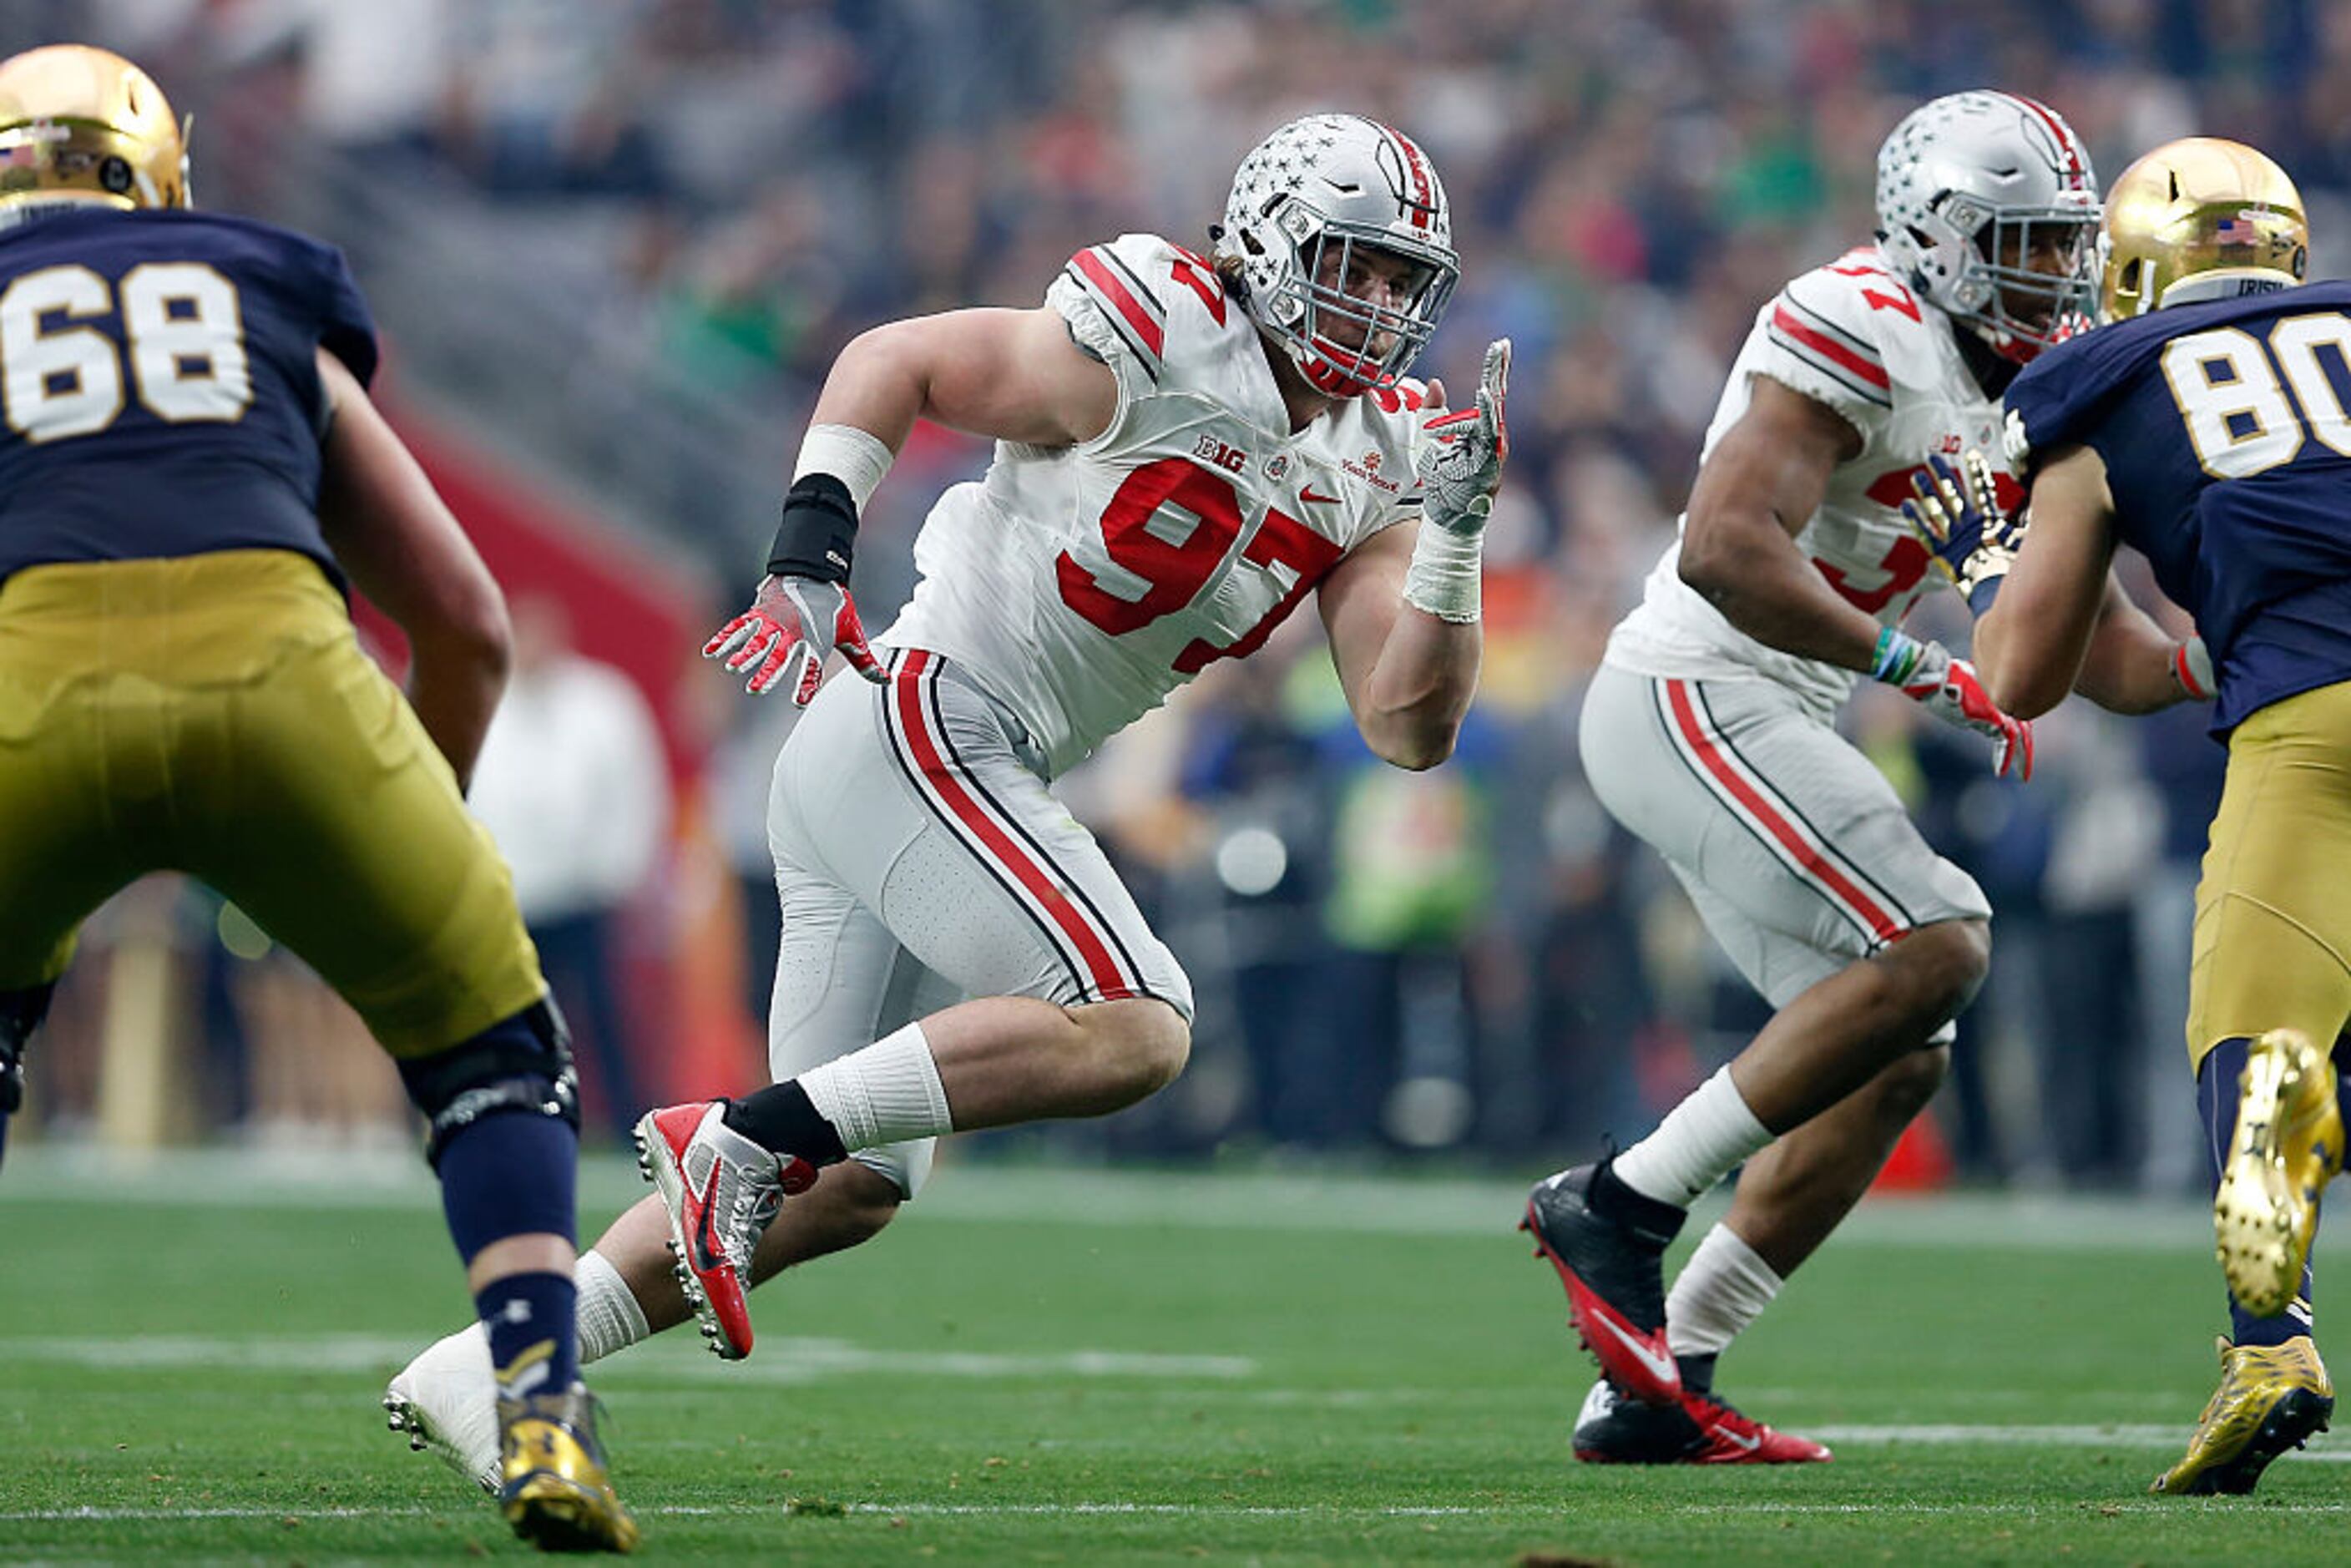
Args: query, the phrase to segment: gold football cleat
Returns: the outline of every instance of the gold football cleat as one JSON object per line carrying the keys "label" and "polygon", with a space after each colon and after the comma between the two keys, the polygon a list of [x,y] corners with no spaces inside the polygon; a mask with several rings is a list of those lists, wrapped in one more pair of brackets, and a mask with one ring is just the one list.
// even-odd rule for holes
{"label": "gold football cleat", "polygon": [[584,1386],[576,1385],[564,1395],[541,1394],[499,1403],[502,1448],[499,1507],[517,1534],[547,1552],[632,1552],[640,1539],[638,1527],[613,1490],[595,1437],[593,1404]]}
{"label": "gold football cleat", "polygon": [[2319,1193],[2342,1166],[2344,1131],[2332,1062],[2305,1036],[2283,1028],[2267,1032],[2252,1047],[2241,1077],[2236,1131],[2215,1200],[2217,1252],[2231,1291],[2240,1303],[2257,1316],[2274,1316],[2286,1309],[2296,1296],[2315,1228]]}
{"label": "gold football cleat", "polygon": [[2289,1448],[2300,1448],[2312,1433],[2326,1430],[2334,1404],[2333,1388],[2311,1339],[2301,1335],[2279,1346],[2233,1345],[2224,1337],[2216,1342],[2223,1369],[2220,1384],[2206,1406],[2182,1459],[2151,1484],[2150,1492],[2173,1495],[2249,1494],[2270,1462]]}

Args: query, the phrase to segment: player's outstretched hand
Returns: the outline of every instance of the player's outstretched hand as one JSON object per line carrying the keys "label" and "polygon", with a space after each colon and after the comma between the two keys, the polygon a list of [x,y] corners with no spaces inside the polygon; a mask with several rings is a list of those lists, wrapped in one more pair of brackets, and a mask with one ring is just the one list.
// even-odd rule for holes
{"label": "player's outstretched hand", "polygon": [[1917,654],[1907,668],[1880,676],[1945,721],[1978,731],[1993,740],[1995,775],[2029,779],[2034,758],[2031,722],[2005,714],[1990,696],[1970,662],[1954,657],[1939,642],[1909,643]]}
{"label": "player's outstretched hand", "polygon": [[[1476,534],[1485,526],[1509,452],[1506,414],[1507,385],[1511,343],[1505,339],[1493,341],[1486,351],[1475,406],[1457,412],[1439,409],[1422,427],[1422,442],[1416,465],[1423,490],[1424,515],[1427,520],[1458,534]],[[1441,402],[1441,382],[1431,389]]]}
{"label": "player's outstretched hand", "polygon": [[704,645],[704,656],[723,661],[727,670],[747,674],[747,690],[760,695],[789,684],[795,706],[807,706],[820,685],[827,656],[836,649],[865,679],[879,683],[885,677],[870,647],[854,603],[844,586],[799,577],[769,575],[761,582],[751,607],[728,622]]}
{"label": "player's outstretched hand", "polygon": [[1913,497],[1900,503],[1904,517],[1978,614],[1990,606],[1990,594],[2011,566],[2025,529],[2024,517],[2009,514],[2000,504],[1995,476],[1981,452],[1970,449],[1958,466],[1937,454],[1912,480]]}

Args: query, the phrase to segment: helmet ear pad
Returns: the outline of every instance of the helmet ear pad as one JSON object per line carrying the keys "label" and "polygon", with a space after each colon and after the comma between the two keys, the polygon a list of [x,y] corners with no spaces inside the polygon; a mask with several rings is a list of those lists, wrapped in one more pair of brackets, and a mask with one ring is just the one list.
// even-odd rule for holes
{"label": "helmet ear pad", "polygon": [[[1416,144],[1391,128],[1358,116],[1323,113],[1281,125],[1246,156],[1237,169],[1223,223],[1213,231],[1219,267],[1238,277],[1241,304],[1262,331],[1281,346],[1312,387],[1336,398],[1395,385],[1432,334],[1458,277],[1458,260],[1450,245],[1449,210],[1435,169]],[[1404,263],[1384,301],[1349,291],[1360,252],[1374,252]]]}

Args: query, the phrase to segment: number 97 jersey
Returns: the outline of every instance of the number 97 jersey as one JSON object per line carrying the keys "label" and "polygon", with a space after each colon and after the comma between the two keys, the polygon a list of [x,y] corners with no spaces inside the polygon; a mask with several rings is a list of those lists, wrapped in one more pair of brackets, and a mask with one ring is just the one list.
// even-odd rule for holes
{"label": "number 97 jersey", "polygon": [[0,233],[0,577],[40,564],[188,557],[227,549],[279,549],[311,557],[340,581],[315,516],[326,405],[315,354],[324,345],[366,382],[376,361],[372,324],[338,251],[307,238],[250,220],[177,210],[127,212],[99,209],[43,215]]}
{"label": "number 97 jersey", "polygon": [[1101,435],[1067,448],[1000,444],[983,480],[948,489],[929,515],[914,548],[920,578],[909,606],[880,642],[946,654],[1017,713],[1039,745],[1049,776],[1063,770],[1216,660],[1252,653],[1338,562],[1372,534],[1420,514],[1412,449],[1424,395],[1417,382],[1346,401],[1293,434],[1259,331],[1204,258],[1156,236],[1131,235],[1078,253],[1046,293],[1081,350],[1111,368],[1118,383],[1116,412]]}

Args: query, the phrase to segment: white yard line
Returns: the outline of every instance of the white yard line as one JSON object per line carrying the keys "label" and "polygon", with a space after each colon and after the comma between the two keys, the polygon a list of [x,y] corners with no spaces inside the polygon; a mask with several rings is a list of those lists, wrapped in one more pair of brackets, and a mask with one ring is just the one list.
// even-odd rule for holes
{"label": "white yard line", "polygon": [[[759,1361],[724,1364],[684,1343],[634,1354],[600,1369],[598,1381],[631,1387],[660,1383],[797,1385],[841,1377],[883,1375],[980,1379],[1056,1377],[1231,1381],[1257,1376],[1259,1363],[1244,1356],[1158,1354],[1083,1348],[1048,1354],[924,1353],[875,1349],[836,1338],[763,1338]],[[177,1334],[116,1337],[0,1337],[0,1364],[72,1364],[99,1369],[221,1368],[284,1372],[386,1374],[404,1364],[423,1343],[413,1336],[350,1335],[296,1336],[209,1336]]]}
{"label": "white yard line", "polygon": [[[1564,1514],[1605,1510],[1610,1500],[1594,1496],[1573,1509],[1558,1501],[1478,1506],[1394,1506],[1373,1508],[1319,1504],[1272,1506],[1214,1503],[1091,1501],[1051,1503],[819,1502],[808,1511],[817,1518],[833,1513],[885,1518],[1133,1517],[1213,1520],[1270,1519],[1321,1520],[1443,1519],[1557,1521]],[[2085,1499],[2061,1502],[1937,1502],[1924,1501],[1818,1502],[1718,1497],[1672,1505],[1671,1511],[1716,1517],[1729,1515],[1973,1516],[1989,1520],[2067,1517],[2090,1509],[2118,1514],[2173,1515],[2257,1507],[2262,1516],[2351,1514],[2351,1502],[2284,1501],[2269,1497],[2250,1504],[2229,1500]],[[354,1521],[452,1517],[452,1509],[422,1506],[341,1508],[237,1506],[234,1507],[91,1507],[0,1511],[0,1523],[160,1522],[249,1519],[320,1521]],[[796,1503],[780,1498],[771,1504],[726,1506],[631,1504],[638,1518],[771,1519],[796,1513]]]}
{"label": "white yard line", "polygon": [[[1524,1202],[1524,1183],[1492,1179],[1396,1179],[1350,1175],[1222,1174],[1080,1167],[969,1166],[949,1157],[904,1223],[1048,1222],[1132,1228],[1215,1228],[1508,1238]],[[33,1145],[12,1153],[5,1180],[0,1180],[0,1217],[15,1207],[47,1208],[79,1201],[225,1207],[434,1210],[436,1190],[422,1162],[404,1155],[268,1156],[231,1150],[168,1151],[147,1156],[111,1155],[90,1146]],[[1849,1240],[1887,1247],[1995,1246],[2095,1253],[2210,1249],[2210,1211],[2196,1202],[2075,1198],[2059,1196],[1967,1194],[1866,1201],[1839,1232]],[[626,1157],[599,1155],[582,1162],[580,1194],[583,1212],[618,1210],[647,1192]],[[1691,1233],[1709,1222],[1714,1209],[1702,1205]]]}

